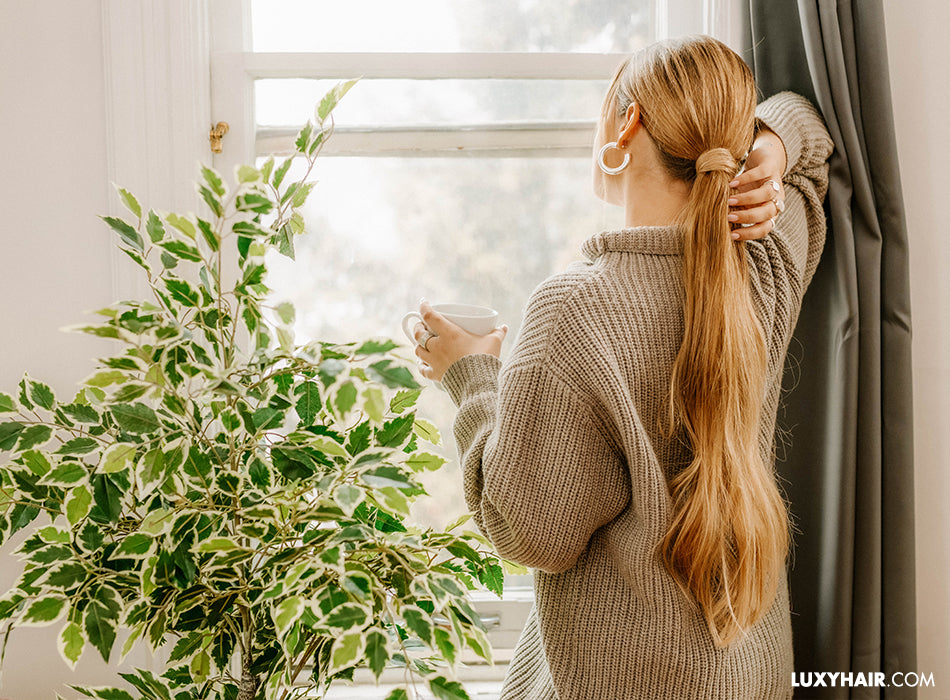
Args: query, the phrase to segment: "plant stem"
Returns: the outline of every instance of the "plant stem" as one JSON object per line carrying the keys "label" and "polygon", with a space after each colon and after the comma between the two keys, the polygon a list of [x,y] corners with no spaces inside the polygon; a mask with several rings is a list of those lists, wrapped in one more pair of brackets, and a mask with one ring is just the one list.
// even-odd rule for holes
{"label": "plant stem", "polygon": [[245,607],[241,607],[241,614],[244,637],[242,648],[242,673],[237,700],[254,700],[258,683],[258,677],[250,672],[253,660],[252,649],[254,629],[250,611]]}
{"label": "plant stem", "polygon": [[[315,653],[317,649],[324,640],[321,636],[315,636],[297,662],[293,667],[290,681],[291,687],[304,667],[308,659]],[[291,688],[286,688],[280,700],[286,700],[291,692]]]}

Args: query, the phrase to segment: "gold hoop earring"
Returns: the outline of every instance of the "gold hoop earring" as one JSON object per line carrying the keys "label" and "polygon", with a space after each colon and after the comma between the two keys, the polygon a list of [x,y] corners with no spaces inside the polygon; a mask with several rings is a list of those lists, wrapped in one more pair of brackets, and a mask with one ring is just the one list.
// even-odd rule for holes
{"label": "gold hoop earring", "polygon": [[616,167],[611,167],[606,164],[605,160],[605,156],[608,151],[612,149],[620,150],[617,141],[605,144],[601,149],[598,158],[598,165],[603,172],[610,175],[618,174],[622,171],[629,165],[631,157],[629,153],[625,153],[622,163]]}

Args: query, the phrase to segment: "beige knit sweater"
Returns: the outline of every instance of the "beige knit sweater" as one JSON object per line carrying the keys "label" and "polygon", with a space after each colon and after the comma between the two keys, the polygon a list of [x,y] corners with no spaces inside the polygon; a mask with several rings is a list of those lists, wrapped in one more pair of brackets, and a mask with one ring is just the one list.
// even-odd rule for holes
{"label": "beige knit sweater", "polygon": [[[667,438],[659,424],[666,412],[672,365],[683,336],[681,234],[677,227],[646,227],[600,233],[587,240],[582,250],[588,259],[541,283],[528,302],[519,338],[504,365],[490,355],[468,355],[449,367],[442,382],[459,408],[454,430],[463,462],[466,499],[480,527],[502,556],[535,569],[536,603],[511,663],[502,699],[612,700],[719,699],[762,700],[791,697],[792,643],[787,585],[784,580],[770,612],[728,649],[716,649],[702,616],[681,591],[654,552],[672,514],[667,478],[690,459],[683,447]],[[784,92],[759,105],[758,116],[781,137],[787,149],[786,206],[771,236],[746,245],[752,295],[768,341],[770,386],[761,427],[761,447],[771,460],[783,361],[805,291],[824,245],[825,223],[822,207],[832,143],[816,111],[804,98]]]}

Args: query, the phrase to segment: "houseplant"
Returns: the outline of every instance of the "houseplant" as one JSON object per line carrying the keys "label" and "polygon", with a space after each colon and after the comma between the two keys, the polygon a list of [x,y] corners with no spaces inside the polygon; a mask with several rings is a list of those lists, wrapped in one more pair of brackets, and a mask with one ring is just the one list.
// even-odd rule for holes
{"label": "houseplant", "polygon": [[[238,168],[232,188],[212,169],[202,167],[198,190],[210,213],[197,217],[144,210],[132,194],[119,188],[129,218],[103,217],[119,238],[120,249],[144,272],[155,299],[122,302],[96,312],[102,320],[77,330],[117,341],[122,352],[104,359],[71,401],[60,401],[46,384],[26,376],[13,394],[0,393],[0,450],[9,454],[0,471],[0,539],[40,520],[18,551],[26,568],[13,588],[0,598],[4,648],[12,630],[25,625],[59,625],[59,652],[73,666],[88,646],[111,660],[119,628],[130,631],[120,657],[139,642],[164,651],[169,666],[161,676],[142,669],[122,674],[129,690],[77,688],[88,696],[106,699],[271,698],[320,697],[335,680],[351,678],[358,667],[368,667],[377,678],[387,666],[403,666],[407,681],[388,698],[408,698],[417,682],[442,700],[468,698],[450,672],[465,647],[490,660],[485,632],[464,594],[479,583],[500,594],[502,569],[473,532],[416,530],[405,523],[410,503],[424,493],[415,475],[445,462],[425,447],[439,441],[438,431],[412,410],[421,389],[392,341],[295,346],[291,329],[294,313],[290,304],[268,305],[264,254],[272,248],[292,257],[294,237],[304,232],[300,210],[313,186],[305,179],[285,184],[292,159]],[[332,112],[351,82],[330,90],[296,140],[297,156],[306,160],[308,174],[333,127]]]}

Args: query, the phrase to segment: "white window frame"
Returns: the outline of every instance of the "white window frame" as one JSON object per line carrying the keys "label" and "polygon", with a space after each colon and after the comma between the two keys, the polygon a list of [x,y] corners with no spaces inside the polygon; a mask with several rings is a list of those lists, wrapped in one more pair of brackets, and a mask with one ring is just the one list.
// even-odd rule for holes
{"label": "white window frame", "polygon": [[[290,155],[296,130],[277,127],[254,128],[254,81],[260,79],[348,79],[359,76],[365,79],[548,79],[605,80],[626,54],[522,53],[256,53],[251,50],[250,0],[209,0],[211,35],[211,122],[226,121],[230,127],[223,143],[223,152],[214,156],[214,167],[226,172],[261,155]],[[595,125],[591,120],[566,122],[365,128],[338,126],[323,151],[323,156],[534,156],[588,156]],[[653,21],[657,38],[693,33],[715,35],[740,53],[744,50],[743,0],[655,0]],[[475,606],[486,622],[498,662],[494,667],[471,666],[463,672],[463,680],[501,680],[534,598],[530,591],[508,591],[502,601],[490,596],[476,596]]]}
{"label": "white window frame", "polygon": [[[365,79],[404,79],[423,80],[456,79],[515,79],[604,80],[624,58],[622,54],[521,53],[325,53],[258,53],[246,58],[244,68],[250,79],[282,78],[337,79],[358,75]],[[528,123],[520,121],[508,124],[455,124],[444,126],[362,128],[358,127],[338,127],[322,153],[333,156],[459,156],[585,156],[589,154],[594,123],[590,121],[568,121]],[[255,145],[257,154],[288,154],[293,152],[294,131],[283,128],[265,127],[256,131]]]}
{"label": "white window frame", "polygon": [[[250,0],[211,0],[212,38],[212,112],[230,125],[223,153],[215,155],[214,166],[228,170],[259,155],[287,155],[293,152],[294,129],[276,127],[254,128],[254,80],[287,78],[346,80],[360,75],[363,79],[549,79],[604,80],[627,54],[613,53],[589,54],[571,53],[431,53],[256,53],[251,51]],[[374,128],[338,127],[322,153],[326,156],[397,156],[587,156],[595,123],[591,121]],[[657,38],[699,31],[716,36],[740,52],[743,34],[741,0],[655,0],[653,22]]]}

